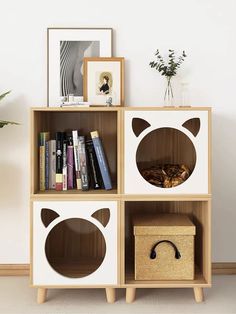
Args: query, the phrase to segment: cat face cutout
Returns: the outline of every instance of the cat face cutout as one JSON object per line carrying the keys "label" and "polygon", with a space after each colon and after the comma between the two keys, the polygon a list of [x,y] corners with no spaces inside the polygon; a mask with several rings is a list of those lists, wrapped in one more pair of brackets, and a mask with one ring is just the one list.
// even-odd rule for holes
{"label": "cat face cutout", "polygon": [[[78,217],[72,217],[61,220],[60,215],[54,210],[47,208],[41,208],[41,220],[45,228],[52,226],[47,235],[45,243],[45,254],[48,262],[53,269],[60,275],[71,278],[83,278],[93,273],[101,266],[106,254],[106,241],[102,231],[108,225],[110,218],[110,210],[107,208],[103,208],[95,211],[91,216],[92,220]],[[93,224],[94,219],[99,222],[98,227],[94,222]],[[54,220],[55,224],[51,225]],[[55,223],[57,219],[59,223]]]}

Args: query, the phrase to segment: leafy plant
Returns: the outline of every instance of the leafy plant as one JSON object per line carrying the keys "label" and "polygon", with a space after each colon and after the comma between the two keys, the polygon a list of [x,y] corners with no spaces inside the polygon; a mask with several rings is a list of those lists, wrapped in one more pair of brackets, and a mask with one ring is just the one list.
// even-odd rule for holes
{"label": "leafy plant", "polygon": [[[0,120],[0,128],[2,128],[6,125],[11,124],[19,125],[20,124],[15,122],[9,121]],[[9,91],[5,93],[0,95],[0,101],[11,92],[12,91]]]}
{"label": "leafy plant", "polygon": [[184,60],[187,56],[183,50],[182,54],[177,58],[175,55],[175,51],[170,49],[169,48],[169,53],[167,62],[164,61],[163,58],[160,53],[158,49],[155,54],[157,61],[153,61],[149,63],[149,65],[157,70],[163,75],[170,78],[176,75],[177,73],[178,68],[180,67]]}
{"label": "leafy plant", "polygon": [[171,84],[171,78],[177,74],[177,71],[187,56],[184,50],[181,55],[178,57],[176,57],[175,52],[174,50],[170,49],[169,50],[168,60],[165,62],[158,49],[157,50],[155,54],[155,55],[157,59],[156,61],[152,61],[148,64],[152,67],[150,68],[155,68],[159,73],[167,78],[167,85],[164,97],[165,100],[168,95],[168,98],[172,97],[173,99],[173,92]]}

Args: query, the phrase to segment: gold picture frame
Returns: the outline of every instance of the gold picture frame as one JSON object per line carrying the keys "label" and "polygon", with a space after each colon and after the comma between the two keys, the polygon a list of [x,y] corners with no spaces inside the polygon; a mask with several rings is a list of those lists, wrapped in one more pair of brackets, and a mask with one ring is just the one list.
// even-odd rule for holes
{"label": "gold picture frame", "polygon": [[121,107],[124,106],[124,71],[125,61],[124,57],[103,57],[95,58],[89,57],[91,58],[84,58],[84,79],[83,81],[84,101],[90,102],[92,106],[117,106]]}

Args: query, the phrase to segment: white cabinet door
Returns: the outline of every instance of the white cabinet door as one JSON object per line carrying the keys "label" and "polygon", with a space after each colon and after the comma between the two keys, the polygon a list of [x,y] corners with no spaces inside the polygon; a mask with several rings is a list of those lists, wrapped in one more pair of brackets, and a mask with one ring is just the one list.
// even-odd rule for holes
{"label": "white cabinet door", "polygon": [[[208,194],[208,133],[208,110],[159,110],[155,111],[135,110],[127,110],[125,113],[125,166],[124,170],[125,182],[125,187],[124,189],[126,194],[191,194]],[[165,188],[152,184],[142,176],[143,170],[147,168],[151,169],[154,163],[164,164],[172,163],[187,164],[190,168],[190,175],[188,179],[179,185],[173,187]],[[138,127],[134,124],[138,120]],[[190,127],[185,126],[190,125]]]}
{"label": "white cabinet door", "polygon": [[102,285],[117,284],[117,269],[118,265],[117,260],[117,213],[118,207],[116,201],[34,201],[33,206],[33,256],[32,260],[33,264],[33,285],[56,285],[60,286],[93,285]]}

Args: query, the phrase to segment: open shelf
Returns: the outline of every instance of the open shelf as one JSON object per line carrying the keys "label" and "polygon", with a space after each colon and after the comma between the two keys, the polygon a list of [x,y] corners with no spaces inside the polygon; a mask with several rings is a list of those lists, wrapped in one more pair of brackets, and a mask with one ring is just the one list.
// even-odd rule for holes
{"label": "open shelf", "polygon": [[[124,201],[124,218],[125,232],[124,236],[125,248],[124,265],[125,263],[124,274],[124,284],[127,284],[139,286],[162,286],[162,285],[170,287],[179,286],[207,285],[209,286],[211,282],[210,242],[210,230],[209,226],[210,222],[210,206],[209,201],[187,201],[184,200],[180,201]],[[135,216],[140,216],[160,214],[162,213],[175,214],[184,214],[189,216],[189,217],[196,227],[196,233],[194,246],[195,264],[195,273],[194,280],[166,280],[157,281],[135,280],[134,271],[134,238],[132,221]]]}
{"label": "open shelf", "polygon": [[[47,108],[47,110],[38,108],[32,109],[32,137],[31,141],[32,147],[31,151],[32,157],[32,168],[31,193],[32,195],[43,194],[48,195],[55,194],[81,194],[85,193],[86,195],[103,194],[117,194],[119,189],[119,157],[120,159],[118,126],[119,122],[119,108],[110,108],[112,109],[101,107],[103,108],[84,108],[75,110],[75,108],[71,109],[59,108]],[[91,189],[85,192],[78,190],[69,190],[65,193],[60,191],[50,190],[41,192],[39,189],[39,164],[38,141],[39,132],[50,132],[50,137],[51,139],[55,138],[55,132],[69,132],[73,130],[78,130],[79,135],[84,135],[88,140],[90,137],[90,132],[98,130],[108,163],[113,187],[112,191],[107,191],[103,189],[99,190],[95,190]]]}

